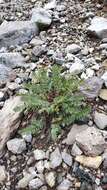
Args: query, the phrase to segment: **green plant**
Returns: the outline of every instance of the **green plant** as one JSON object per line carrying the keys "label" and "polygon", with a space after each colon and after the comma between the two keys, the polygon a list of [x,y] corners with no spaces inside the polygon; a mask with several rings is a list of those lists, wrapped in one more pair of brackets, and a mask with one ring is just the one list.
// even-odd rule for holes
{"label": "green plant", "polygon": [[28,91],[28,93],[26,94],[21,94],[22,98],[24,102],[24,107],[27,111],[28,113],[32,113],[32,118],[30,119],[30,123],[29,127],[25,128],[23,132],[29,132],[29,131],[34,133],[38,131],[42,128],[51,129],[51,133],[53,138],[55,137],[56,138],[60,131],[60,127],[63,126],[68,126],[76,121],[77,121],[84,118],[89,114],[90,110],[90,108],[85,101],[85,98],[81,95],[79,91],[80,81],[77,77],[72,76],[71,78],[65,79],[65,77],[61,75],[61,68],[57,66],[53,66],[52,69],[50,76],[47,74],[47,70],[45,69],[40,69],[34,76],[34,82],[29,83],[24,86]]}

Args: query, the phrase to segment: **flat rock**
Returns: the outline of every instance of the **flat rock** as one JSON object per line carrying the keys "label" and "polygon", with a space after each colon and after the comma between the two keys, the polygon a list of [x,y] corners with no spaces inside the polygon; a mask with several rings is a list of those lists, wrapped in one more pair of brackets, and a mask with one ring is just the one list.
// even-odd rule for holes
{"label": "flat rock", "polygon": [[88,79],[84,82],[85,83],[81,85],[80,90],[83,94],[84,95],[88,98],[91,99],[93,99],[97,97],[98,96],[103,84],[103,80],[97,77],[92,77]]}
{"label": "flat rock", "polygon": [[99,96],[100,98],[106,101],[107,101],[107,89],[101,89]]}
{"label": "flat rock", "polygon": [[91,22],[91,24],[88,28],[88,32],[93,35],[97,36],[99,38],[104,39],[102,38],[107,38],[107,19],[102,17],[94,17]]}
{"label": "flat rock", "polygon": [[59,148],[58,147],[54,150],[55,151],[51,153],[50,158],[50,163],[52,168],[56,168],[56,167],[60,166],[60,165],[62,162],[62,158]]}
{"label": "flat rock", "polygon": [[94,127],[88,127],[87,129],[81,132],[76,135],[76,142],[77,144],[85,154],[85,155],[92,156],[97,156],[104,152],[106,145],[105,139],[104,138],[100,130]]}
{"label": "flat rock", "polygon": [[72,166],[72,161],[73,163],[72,156],[71,155],[64,151],[60,154],[62,154],[62,158],[65,163],[69,166]]}
{"label": "flat rock", "polygon": [[103,160],[101,156],[91,157],[87,157],[83,155],[79,155],[81,156],[77,156],[75,159],[75,160],[84,166],[87,167],[95,169],[98,169],[101,164]]}
{"label": "flat rock", "polygon": [[4,47],[8,47],[12,45],[14,46],[21,45],[21,44],[29,42],[35,35],[38,35],[38,28],[35,23],[34,23],[30,21],[11,21],[9,22],[3,22],[0,26],[0,48]]}
{"label": "flat rock", "polygon": [[62,143],[64,144],[71,145],[75,142],[76,138],[76,135],[85,130],[85,128],[86,130],[88,126],[86,125],[78,125],[74,124],[71,129],[67,136],[68,137],[64,140],[63,141]]}
{"label": "flat rock", "polygon": [[95,110],[94,117],[94,121],[96,125],[99,129],[105,129],[107,126],[107,114],[105,113],[100,113],[96,111]]}
{"label": "flat rock", "polygon": [[18,106],[22,105],[21,98],[19,97],[14,97],[13,99],[13,97],[6,101],[6,102],[3,108],[0,112],[0,124],[1,122],[0,129],[0,154],[1,156],[5,145],[14,132],[17,130],[20,124],[20,120],[22,115],[22,111],[15,112],[14,109]]}
{"label": "flat rock", "polygon": [[51,24],[52,20],[50,13],[46,10],[42,8],[35,8],[32,10],[32,14],[31,21],[36,23],[38,26],[40,30],[47,27]]}

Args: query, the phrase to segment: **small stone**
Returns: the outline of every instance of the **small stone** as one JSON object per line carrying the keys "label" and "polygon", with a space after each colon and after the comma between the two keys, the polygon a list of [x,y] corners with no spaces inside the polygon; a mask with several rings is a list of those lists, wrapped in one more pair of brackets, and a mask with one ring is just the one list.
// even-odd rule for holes
{"label": "small stone", "polygon": [[35,177],[33,174],[27,174],[29,173],[25,174],[23,178],[18,182],[18,187],[19,189],[24,188],[26,188],[31,180]]}
{"label": "small stone", "polygon": [[49,3],[45,4],[44,9],[49,10],[57,8],[56,7],[56,0],[51,0]]}
{"label": "small stone", "polygon": [[83,155],[79,155],[81,156],[76,156],[75,160],[84,166],[87,167],[95,169],[98,169],[100,166],[103,160],[101,156],[91,157],[87,157]]}
{"label": "small stone", "polygon": [[34,156],[35,160],[41,160],[46,158],[46,155],[44,151],[39,149],[36,149],[34,152]]}
{"label": "small stone", "polygon": [[41,179],[37,178],[33,179],[29,182],[29,190],[38,190],[43,184],[44,186],[44,183]]}
{"label": "small stone", "polygon": [[107,89],[101,89],[99,96],[100,98],[106,101],[107,101]]}
{"label": "small stone", "polygon": [[100,113],[96,111],[95,110],[94,117],[94,121],[98,128],[101,129],[105,129],[107,126],[107,117],[106,113]]}
{"label": "small stone", "polygon": [[4,98],[4,93],[0,91],[0,100],[1,102]]}
{"label": "small stone", "polygon": [[49,187],[53,188],[55,186],[56,180],[56,173],[54,172],[48,172],[50,173],[46,173],[45,176],[46,183],[50,186]]}
{"label": "small stone", "polygon": [[37,170],[39,173],[43,173],[44,169],[44,162],[42,161],[38,161],[40,162],[37,162],[35,166],[36,166]]}
{"label": "small stone", "polygon": [[46,51],[46,47],[40,46],[35,46],[32,51],[33,55],[37,57],[41,56],[42,54],[46,53],[47,49]]}
{"label": "small stone", "polygon": [[74,63],[71,65],[69,70],[70,74],[74,75],[77,74],[81,73],[84,69],[85,68],[83,64],[79,62],[75,63],[77,62]]}
{"label": "small stone", "polygon": [[13,139],[12,139],[7,142],[7,146],[8,150],[12,152],[14,154],[19,154],[26,150],[26,144],[24,140],[23,139],[15,138]]}
{"label": "small stone", "polygon": [[23,134],[22,136],[25,141],[29,143],[33,142],[32,141],[32,136],[29,132],[29,134]]}
{"label": "small stone", "polygon": [[82,154],[82,152],[80,148],[78,147],[76,143],[74,143],[72,147],[71,153],[73,156],[77,156]]}
{"label": "small stone", "polygon": [[61,184],[60,183],[56,189],[59,190],[69,190],[70,186],[72,185],[71,181],[70,181],[67,179],[66,179],[62,181]]}
{"label": "small stone", "polygon": [[0,183],[4,182],[6,179],[6,171],[4,166],[0,165]]}
{"label": "small stone", "polygon": [[103,79],[106,87],[107,87],[107,71],[102,75],[101,79]]}
{"label": "small stone", "polygon": [[55,151],[51,153],[50,158],[50,163],[52,168],[56,168],[56,167],[60,166],[60,165],[62,162],[62,157],[58,147],[54,150]]}
{"label": "small stone", "polygon": [[81,49],[82,48],[78,45],[76,44],[72,44],[67,46],[66,51],[67,53],[71,53],[72,54],[73,53],[74,54],[78,53]]}
{"label": "small stone", "polygon": [[64,161],[68,166],[72,166],[72,159],[71,155],[67,153],[64,151],[60,154],[62,154],[62,158]]}

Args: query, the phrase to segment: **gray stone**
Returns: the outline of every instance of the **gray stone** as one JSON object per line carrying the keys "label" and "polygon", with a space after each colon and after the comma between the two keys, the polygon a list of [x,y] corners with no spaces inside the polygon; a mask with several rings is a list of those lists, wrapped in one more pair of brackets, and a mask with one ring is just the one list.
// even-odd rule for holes
{"label": "gray stone", "polygon": [[57,4],[56,5],[56,0],[51,0],[49,3],[45,4],[44,9],[48,10],[55,9]]}
{"label": "gray stone", "polygon": [[5,22],[0,25],[0,48],[4,47],[8,47],[12,45],[14,46],[21,45],[21,44],[29,42],[34,36],[38,34],[38,28],[35,23],[34,23],[30,21],[11,21],[9,22]]}
{"label": "gray stone", "polygon": [[37,57],[41,56],[42,54],[46,53],[47,49],[46,51],[46,47],[40,46],[35,46],[32,51],[33,55],[35,55]]}
{"label": "gray stone", "polygon": [[20,97],[15,97],[13,98],[13,97],[11,98],[5,102],[3,109],[0,112],[0,124],[1,122],[0,131],[0,156],[2,155],[4,148],[5,145],[14,132],[17,130],[20,124],[20,120],[22,116],[22,110],[16,112],[16,111],[13,110],[18,106],[22,106],[22,102]]}
{"label": "gray stone", "polygon": [[1,90],[0,92],[0,101],[3,101],[4,97],[4,94]]}
{"label": "gray stone", "polygon": [[88,28],[88,32],[91,34],[96,36],[102,39],[105,38],[107,38],[107,19],[102,17],[94,17],[91,22],[91,24]]}
{"label": "gray stone", "polygon": [[32,16],[31,21],[36,23],[38,26],[40,30],[47,27],[51,24],[52,20],[50,13],[46,10],[42,8],[34,8],[32,11]]}
{"label": "gray stone", "polygon": [[69,145],[73,145],[73,143],[74,143],[76,139],[76,135],[85,130],[85,128],[86,130],[88,126],[86,125],[78,125],[74,124],[71,129],[67,136],[68,137],[64,140],[63,141],[62,143],[65,144]]}
{"label": "gray stone", "polygon": [[71,181],[67,180],[69,179],[65,179],[61,182],[62,183],[58,185],[56,189],[59,190],[69,190],[70,186],[72,185]]}
{"label": "gray stone", "polygon": [[55,186],[56,180],[56,173],[54,172],[48,172],[50,173],[46,173],[45,176],[46,183],[50,186],[49,187],[53,188]]}
{"label": "gray stone", "polygon": [[8,67],[4,66],[6,65],[1,65],[0,63],[0,81],[4,81],[9,80],[7,79],[11,76],[12,72],[12,69]]}
{"label": "gray stone", "polygon": [[18,182],[18,187],[19,189],[23,189],[27,187],[29,183],[35,176],[32,174],[30,174],[26,173],[22,179]]}
{"label": "gray stone", "polygon": [[72,166],[72,161],[73,163],[72,158],[72,156],[66,152],[64,151],[60,154],[62,154],[62,158],[64,161],[68,166]]}
{"label": "gray stone", "polygon": [[81,49],[81,47],[79,45],[75,44],[70,44],[72,45],[68,45],[66,49],[67,53],[74,54],[78,53]]}
{"label": "gray stone", "polygon": [[32,141],[32,136],[29,132],[29,134],[22,134],[22,137],[26,142],[31,143]]}
{"label": "gray stone", "polygon": [[29,190],[38,190],[43,184],[44,186],[44,183],[41,179],[37,178],[33,179],[29,182]]}
{"label": "gray stone", "polygon": [[37,170],[39,173],[43,173],[44,169],[44,163],[42,159],[41,161],[37,162],[35,166],[36,166]]}
{"label": "gray stone", "polygon": [[19,154],[26,150],[26,144],[24,140],[24,139],[15,138],[13,139],[12,139],[7,142],[7,146],[8,150],[15,154]]}
{"label": "gray stone", "polygon": [[76,135],[76,142],[77,144],[85,154],[85,155],[92,156],[97,156],[104,152],[105,148],[107,145],[107,143],[106,143],[104,138],[101,132],[97,128],[93,127],[88,127],[87,129],[83,131]]}
{"label": "gray stone", "polygon": [[55,151],[51,153],[50,158],[50,163],[52,168],[56,168],[56,167],[60,166],[60,165],[62,162],[62,158],[59,148],[58,147],[54,150]]}
{"label": "gray stone", "polygon": [[82,152],[80,148],[78,147],[76,143],[74,143],[72,147],[71,153],[73,156],[77,156],[82,154]]}
{"label": "gray stone", "polygon": [[41,160],[46,158],[46,155],[44,151],[39,149],[35,149],[37,150],[34,150],[34,156],[35,160]]}
{"label": "gray stone", "polygon": [[80,90],[87,98],[93,99],[97,97],[98,96],[101,89],[103,85],[103,80],[97,77],[93,77],[88,79],[82,84],[84,85],[81,85]]}
{"label": "gray stone", "polygon": [[107,117],[106,113],[100,113],[96,111],[95,110],[94,117],[94,121],[98,128],[101,129],[105,129],[107,126]]}

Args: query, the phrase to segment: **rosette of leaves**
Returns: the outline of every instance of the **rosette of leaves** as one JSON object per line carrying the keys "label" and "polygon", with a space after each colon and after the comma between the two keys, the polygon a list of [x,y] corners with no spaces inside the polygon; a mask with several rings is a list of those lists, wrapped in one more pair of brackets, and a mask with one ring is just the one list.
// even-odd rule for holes
{"label": "rosette of leaves", "polygon": [[28,127],[21,131],[25,133],[30,132],[34,134],[36,133],[43,128],[48,128],[46,129],[51,130],[52,138],[55,139],[60,132],[62,126],[66,127],[77,121],[78,121],[87,117],[90,111],[90,108],[85,101],[85,99],[83,95],[79,92],[79,87],[81,82],[77,77],[73,76],[67,79],[61,73],[61,68],[58,66],[53,66],[50,75],[47,74],[47,70],[45,69],[39,69],[37,73],[34,74],[34,78],[33,82],[28,83],[24,85],[24,88],[28,90],[28,93],[24,94],[20,94],[24,103],[24,109],[26,109],[28,114],[29,112],[34,113],[32,119],[30,119],[30,123]]}

